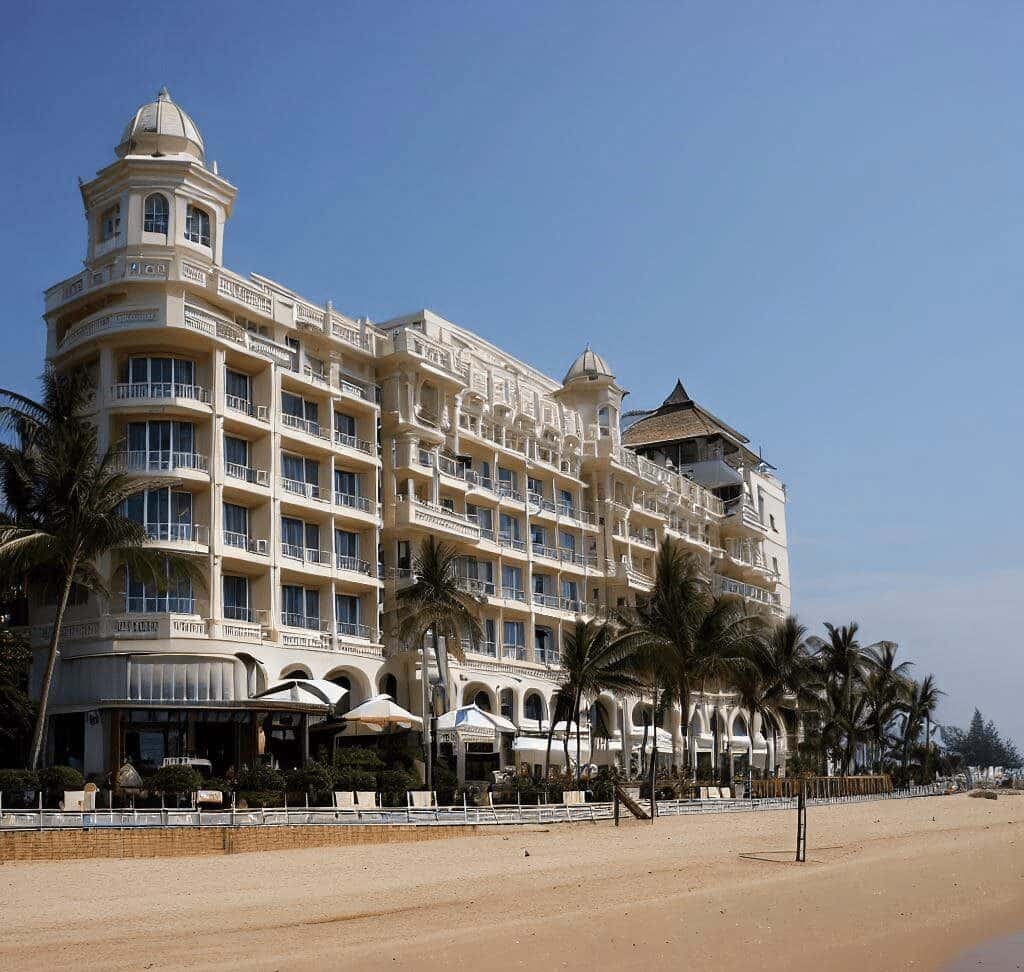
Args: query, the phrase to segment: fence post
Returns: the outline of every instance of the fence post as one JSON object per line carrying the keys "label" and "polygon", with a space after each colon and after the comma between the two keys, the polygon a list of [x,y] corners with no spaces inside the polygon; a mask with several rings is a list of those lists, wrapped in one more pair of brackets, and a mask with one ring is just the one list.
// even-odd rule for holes
{"label": "fence post", "polygon": [[616,785],[613,790],[613,817],[615,826],[618,827],[620,820],[620,805],[618,789]]}
{"label": "fence post", "polygon": [[801,784],[798,797],[798,816],[797,839],[796,862],[806,862],[806,830],[807,826],[806,817],[806,805],[805,786]]}
{"label": "fence post", "polygon": [[38,815],[39,825],[38,827],[39,831],[43,831],[43,793],[41,789],[38,793]]}

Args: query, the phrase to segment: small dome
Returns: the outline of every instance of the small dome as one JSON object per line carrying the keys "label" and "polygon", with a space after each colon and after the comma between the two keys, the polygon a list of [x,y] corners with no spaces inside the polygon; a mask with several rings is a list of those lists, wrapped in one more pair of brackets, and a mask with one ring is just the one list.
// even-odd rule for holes
{"label": "small dome", "polygon": [[120,158],[129,155],[190,155],[200,161],[204,161],[204,143],[197,126],[188,114],[172,101],[166,87],[162,87],[155,101],[141,106],[127,125],[115,151]]}
{"label": "small dome", "polygon": [[605,360],[587,345],[586,349],[577,357],[569,369],[563,381],[564,384],[576,378],[596,376],[614,378],[612,371]]}

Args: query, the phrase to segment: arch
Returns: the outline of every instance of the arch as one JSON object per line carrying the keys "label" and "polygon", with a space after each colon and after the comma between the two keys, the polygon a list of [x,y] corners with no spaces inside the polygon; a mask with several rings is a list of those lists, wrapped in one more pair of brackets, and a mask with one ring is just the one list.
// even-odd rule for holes
{"label": "arch", "polygon": [[502,716],[515,722],[516,721],[515,704],[515,692],[510,688],[505,688],[500,691],[499,700],[499,711]]}
{"label": "arch", "polygon": [[166,197],[162,193],[156,192],[147,196],[144,203],[144,213],[143,228],[144,232],[167,234],[169,219],[169,205]]}
{"label": "arch", "polygon": [[698,736],[711,733],[708,727],[708,722],[700,707],[695,706],[689,724],[689,729],[690,733]]}
{"label": "arch", "polygon": [[239,659],[245,667],[248,693],[252,696],[267,689],[269,682],[268,674],[266,668],[261,662],[248,652],[236,652],[235,657]]}
{"label": "arch", "polygon": [[425,380],[420,385],[418,397],[418,409],[419,417],[431,424],[437,424],[440,419],[440,392],[437,386],[429,380]]}
{"label": "arch", "polygon": [[205,210],[197,206],[189,205],[186,211],[185,238],[191,242],[207,247],[211,246],[210,223],[210,216]]}
{"label": "arch", "polygon": [[523,719],[526,720],[539,722],[546,718],[546,705],[541,693],[535,690],[529,690],[525,696],[523,706]]}
{"label": "arch", "polygon": [[650,703],[642,702],[637,702],[634,706],[631,715],[631,722],[634,727],[641,728],[646,724],[651,726],[652,720],[652,707]]}
{"label": "arch", "polygon": [[339,666],[328,671],[323,678],[345,688],[349,694],[349,704],[350,708],[366,700],[371,695],[373,683],[367,678],[365,674],[357,669],[346,666]]}
{"label": "arch", "polygon": [[379,678],[378,687],[381,694],[385,694],[390,696],[392,700],[397,702],[398,686],[398,681],[396,676],[392,673],[387,673]]}
{"label": "arch", "polygon": [[100,219],[99,230],[100,241],[105,242],[118,236],[120,232],[120,217],[121,211],[120,202],[109,207],[101,213]]}
{"label": "arch", "polygon": [[[480,708],[490,712],[497,712],[497,706],[496,699],[492,690],[484,684],[479,682],[470,682],[465,685],[462,694],[462,705],[478,704]],[[479,698],[482,695],[487,704],[486,705],[481,704]]]}
{"label": "arch", "polygon": [[472,703],[485,712],[491,712],[491,703],[489,693],[483,690],[479,690],[473,698]]}
{"label": "arch", "polygon": [[730,732],[730,737],[745,737],[750,735],[747,719],[742,711],[736,710],[731,721]]}
{"label": "arch", "polygon": [[603,734],[605,731],[610,735],[616,731],[615,714],[615,707],[608,698],[599,697],[591,705],[588,711],[588,718],[590,726],[592,732]]}
{"label": "arch", "polygon": [[307,666],[299,664],[289,664],[283,668],[280,675],[280,679],[311,679],[312,675],[310,670]]}

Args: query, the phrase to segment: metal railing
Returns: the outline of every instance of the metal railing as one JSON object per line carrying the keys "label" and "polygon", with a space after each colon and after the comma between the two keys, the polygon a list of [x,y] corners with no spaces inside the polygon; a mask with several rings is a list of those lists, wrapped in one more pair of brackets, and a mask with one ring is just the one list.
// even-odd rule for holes
{"label": "metal railing", "polygon": [[321,493],[319,484],[300,481],[286,478],[281,478],[282,489],[287,492],[302,496],[306,498],[315,500],[322,501]]}
{"label": "metal railing", "polygon": [[247,552],[265,556],[268,551],[268,543],[266,539],[254,539],[246,534],[224,530],[223,535],[224,542],[226,546],[247,551]]}
{"label": "metal railing", "polygon": [[225,405],[227,409],[238,412],[262,421],[268,421],[268,410],[266,405],[255,405],[250,401],[242,397],[229,394],[225,394]]}
{"label": "metal railing", "polygon": [[226,477],[240,480],[252,484],[264,486],[268,485],[269,481],[269,476],[267,470],[260,469],[237,463],[225,461],[224,468]]}
{"label": "metal railing", "polygon": [[170,381],[172,382],[141,382],[119,383],[112,388],[113,398],[118,401],[141,399],[159,399],[178,398],[208,405],[211,399],[206,387]]}
{"label": "metal railing", "polygon": [[372,454],[372,447],[370,442],[349,434],[335,430],[334,437],[335,444],[350,448],[361,453]]}
{"label": "metal railing", "polygon": [[334,494],[334,505],[347,507],[367,512],[371,512],[371,502],[367,497],[335,491]]}
{"label": "metal railing", "polygon": [[208,528],[204,525],[182,522],[173,523],[147,523],[145,527],[147,535],[150,540],[158,542],[189,542],[206,545],[208,541]]}
{"label": "metal railing", "polygon": [[164,450],[131,450],[122,452],[119,455],[125,469],[132,471],[161,472],[176,470],[193,470],[203,472],[208,472],[207,456],[195,452]]}

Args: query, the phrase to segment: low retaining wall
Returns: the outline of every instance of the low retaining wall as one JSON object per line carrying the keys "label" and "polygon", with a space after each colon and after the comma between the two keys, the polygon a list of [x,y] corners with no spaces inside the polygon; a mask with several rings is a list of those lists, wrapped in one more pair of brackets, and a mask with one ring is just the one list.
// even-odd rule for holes
{"label": "low retaining wall", "polygon": [[170,828],[19,831],[0,832],[0,861],[31,861],[91,858],[146,858],[219,855],[250,852],[379,843],[401,843],[444,839],[479,833],[479,828],[474,824],[439,827],[368,824],[356,827],[294,826],[250,827],[174,827]]}

